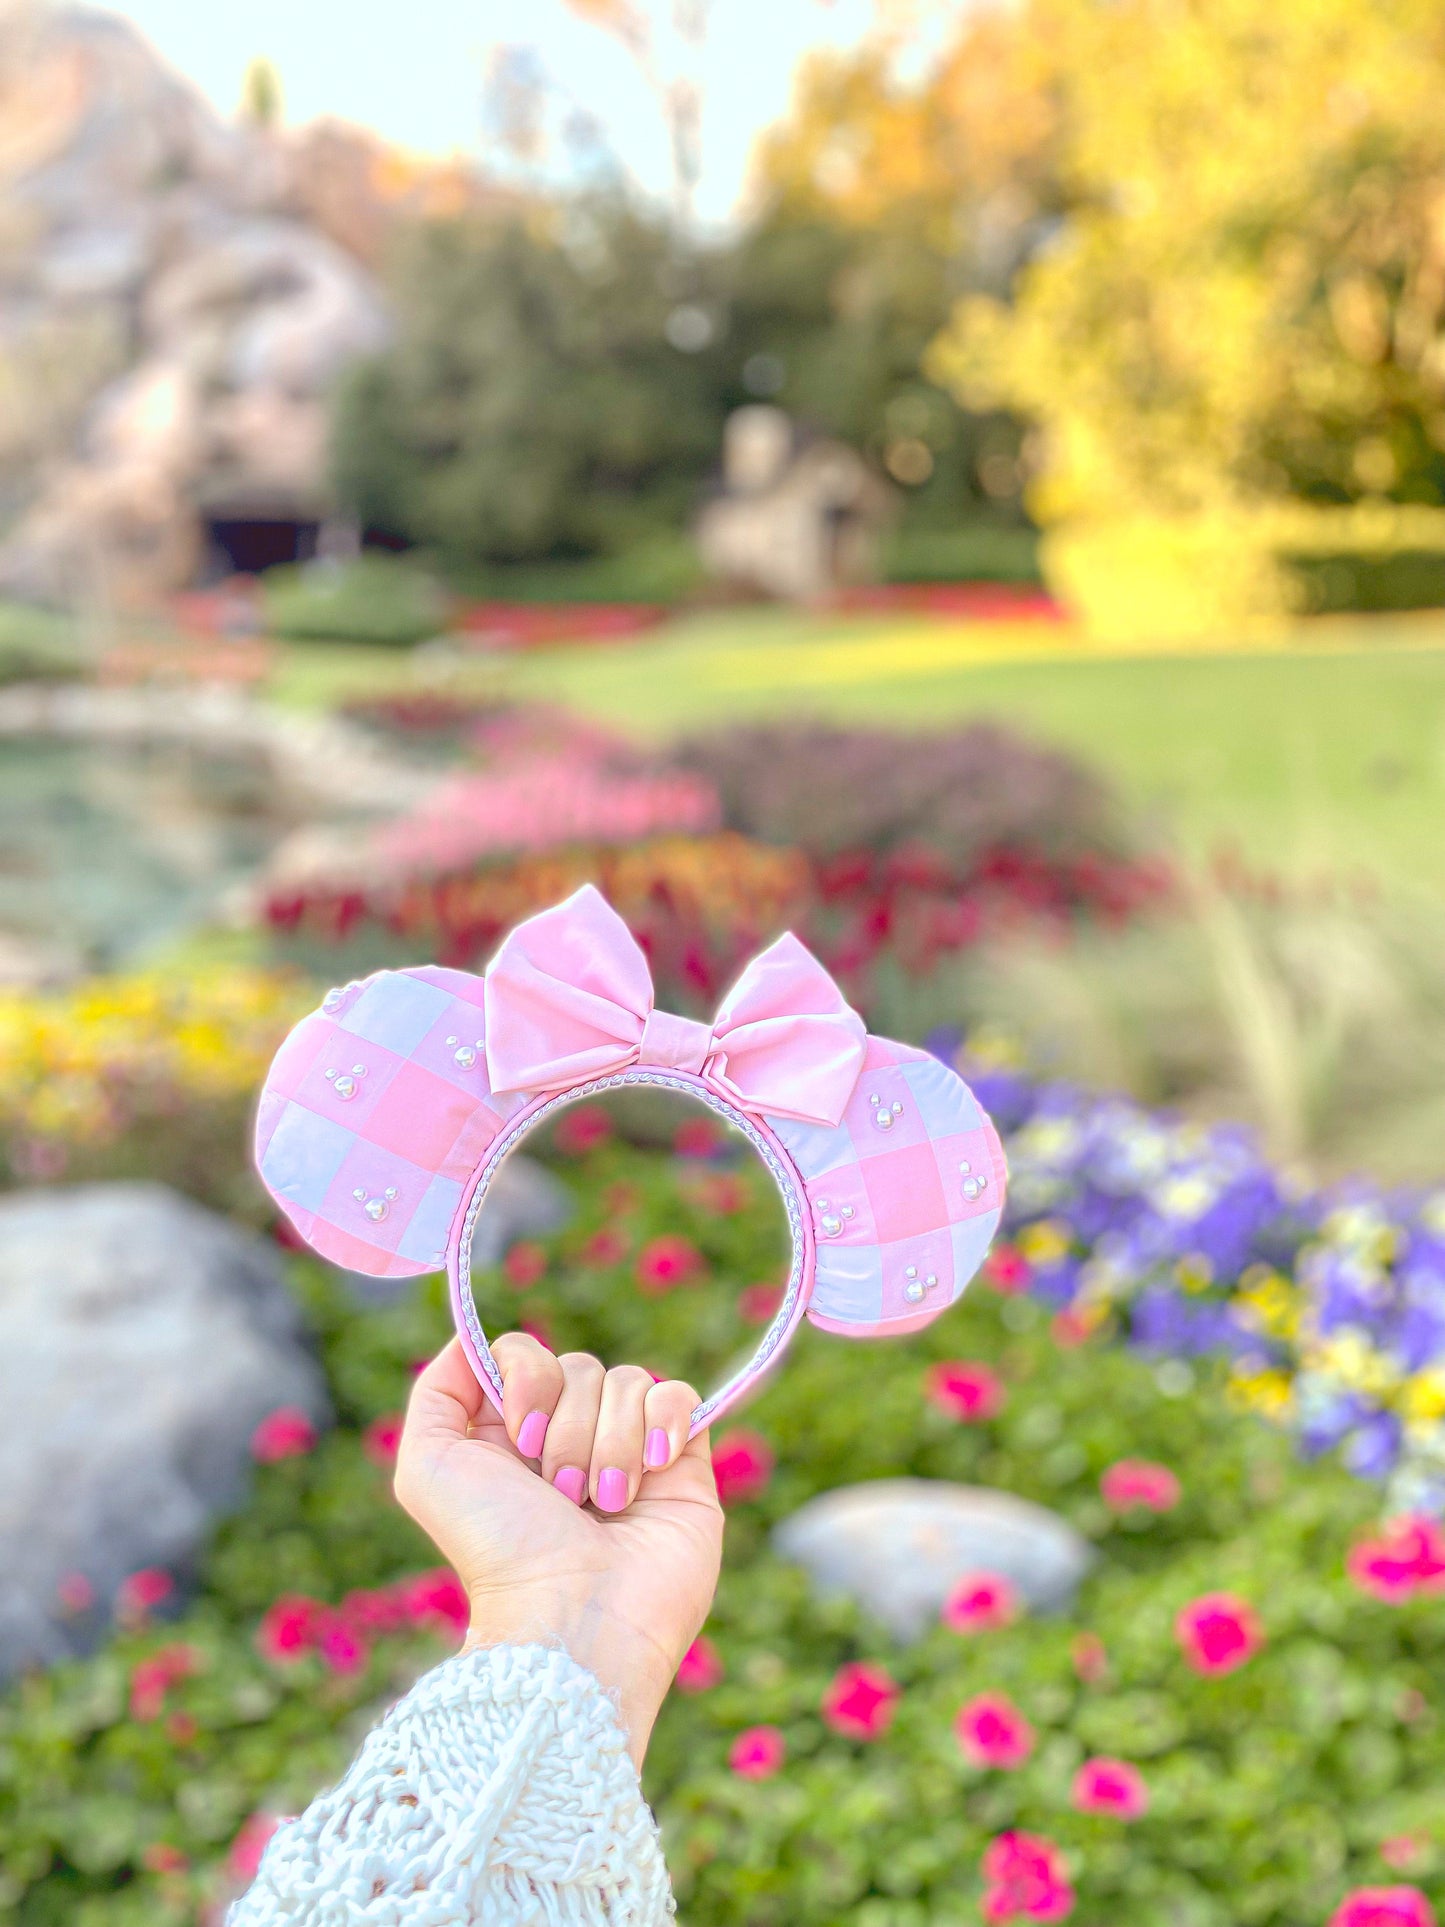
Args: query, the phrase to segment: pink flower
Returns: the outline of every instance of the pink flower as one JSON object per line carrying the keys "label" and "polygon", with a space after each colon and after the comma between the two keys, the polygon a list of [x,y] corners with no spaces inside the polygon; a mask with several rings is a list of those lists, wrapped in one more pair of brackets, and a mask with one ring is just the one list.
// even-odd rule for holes
{"label": "pink flower", "polygon": [[679,1666],[675,1683],[680,1691],[690,1694],[700,1693],[718,1685],[724,1677],[724,1668],[716,1646],[707,1637],[700,1635],[687,1650]]}
{"label": "pink flower", "polygon": [[326,1615],[317,1642],[317,1649],[328,1670],[339,1676],[351,1676],[364,1669],[368,1656],[368,1645],[360,1631],[338,1616]]}
{"label": "pink flower", "polygon": [[463,1632],[469,1623],[470,1605],[465,1589],[454,1573],[445,1567],[423,1575],[411,1582],[406,1591],[405,1600],[407,1614],[412,1623],[439,1631]]}
{"label": "pink flower", "polygon": [[582,1256],[585,1263],[599,1267],[609,1267],[620,1263],[627,1255],[629,1246],[627,1238],[621,1231],[613,1227],[603,1227],[594,1233],[583,1248]]}
{"label": "pink flower", "polygon": [[1134,1820],[1145,1814],[1149,1801],[1148,1791],[1142,1776],[1132,1764],[1115,1759],[1100,1757],[1085,1761],[1073,1779],[1070,1799],[1079,1812],[1105,1814],[1124,1820]]}
{"label": "pink flower", "polygon": [[1017,1246],[1008,1243],[994,1246],[983,1264],[982,1274],[986,1282],[1002,1295],[1014,1295],[1026,1291],[1032,1279],[1032,1268]]}
{"label": "pink flower", "polygon": [[784,1294],[781,1286],[764,1283],[756,1283],[743,1288],[738,1297],[738,1313],[744,1322],[751,1325],[764,1325],[771,1321],[781,1306]]}
{"label": "pink flower", "polygon": [[601,1105],[587,1103],[565,1110],[553,1129],[553,1142],[559,1153],[570,1156],[583,1156],[605,1142],[614,1134],[611,1117]]}
{"label": "pink flower", "polygon": [[724,1433],[712,1446],[712,1466],[720,1502],[727,1507],[756,1499],[766,1490],[774,1468],[774,1455],[766,1440],[751,1430],[737,1428]]}
{"label": "pink flower", "polygon": [[1357,1541],[1347,1556],[1347,1573],[1359,1589],[1394,1605],[1421,1591],[1438,1591],[1445,1582],[1445,1537],[1436,1521],[1424,1516],[1407,1516],[1387,1522],[1378,1538]]}
{"label": "pink flower", "polygon": [[1424,1859],[1429,1849],[1429,1842],[1423,1835],[1403,1834],[1384,1839],[1379,1846],[1379,1855],[1386,1865],[1397,1871],[1411,1871]]}
{"label": "pink flower", "polygon": [[1100,1491],[1106,1505],[1115,1512],[1124,1512],[1136,1508],[1160,1514],[1171,1510],[1179,1503],[1181,1495],[1180,1483],[1174,1473],[1163,1465],[1143,1460],[1123,1459],[1108,1467],[1100,1478]]}
{"label": "pink flower", "polygon": [[77,1570],[62,1575],[57,1584],[57,1599],[66,1613],[79,1614],[89,1610],[95,1603],[95,1590],[87,1576]]}
{"label": "pink flower", "polygon": [[375,1419],[365,1430],[362,1440],[363,1450],[367,1458],[377,1467],[390,1468],[396,1460],[404,1424],[404,1414],[390,1414]]}
{"label": "pink flower", "polygon": [[183,1644],[176,1644],[163,1648],[137,1663],[130,1674],[129,1714],[134,1721],[149,1722],[158,1719],[164,1710],[166,1695],[171,1686],[192,1675],[198,1669],[199,1657],[194,1648]]}
{"label": "pink flower", "polygon": [[1050,1334],[1056,1344],[1063,1349],[1076,1349],[1086,1343],[1097,1327],[1083,1312],[1067,1306],[1055,1315],[1050,1324]]}
{"label": "pink flower", "polygon": [[1435,1927],[1436,1916],[1425,1894],[1415,1886],[1400,1885],[1391,1887],[1361,1888],[1346,1896],[1330,1918],[1328,1927]]}
{"label": "pink flower", "polygon": [[785,1759],[786,1747],[783,1734],[776,1726],[762,1725],[747,1729],[738,1735],[729,1751],[729,1764],[733,1772],[741,1778],[756,1781],[769,1779],[779,1771]]}
{"label": "pink flower", "polygon": [[289,1663],[315,1647],[325,1611],[318,1601],[305,1596],[287,1595],[276,1600],[263,1616],[257,1631],[256,1644],[263,1657],[274,1663]]}
{"label": "pink flower", "polygon": [[1108,1669],[1107,1653],[1104,1644],[1097,1634],[1085,1631],[1075,1636],[1071,1649],[1071,1659],[1078,1678],[1086,1684],[1094,1684],[1104,1678]]}
{"label": "pink flower", "polygon": [[545,1249],[534,1241],[522,1240],[511,1245],[502,1261],[502,1271],[510,1287],[517,1291],[524,1291],[536,1285],[546,1273],[548,1260]]}
{"label": "pink flower", "polygon": [[176,1711],[169,1715],[165,1724],[165,1730],[168,1738],[178,1746],[190,1745],[198,1736],[200,1731],[199,1723],[192,1714],[182,1711]]}
{"label": "pink flower", "polygon": [[1004,1694],[986,1692],[965,1703],[955,1718],[954,1730],[965,1757],[976,1767],[1006,1770],[1016,1769],[1027,1760],[1034,1747],[1034,1732],[1030,1723]]}
{"label": "pink flower", "polygon": [[706,1158],[716,1152],[726,1140],[722,1131],[706,1116],[686,1120],[677,1127],[673,1142],[675,1152],[679,1157]]}
{"label": "pink flower", "polygon": [[232,1843],[227,1858],[227,1869],[236,1882],[248,1884],[256,1877],[266,1846],[281,1823],[277,1817],[266,1813],[255,1813],[245,1821]]}
{"label": "pink flower", "polygon": [[311,1453],[317,1442],[317,1432],[307,1414],[298,1407],[289,1406],[278,1409],[263,1419],[253,1432],[250,1442],[251,1455],[258,1463],[273,1463]]}
{"label": "pink flower", "polygon": [[1063,1859],[1056,1845],[1045,1837],[1021,1832],[1006,1832],[989,1843],[982,1860],[985,1889],[982,1911],[985,1922],[1004,1923],[1020,1919],[1049,1922],[1063,1920],[1073,1911],[1075,1897]]}
{"label": "pink flower", "polygon": [[1012,1622],[1018,1615],[1020,1604],[1018,1593],[1009,1580],[1002,1575],[986,1572],[976,1572],[962,1577],[950,1592],[942,1608],[942,1623],[958,1633],[971,1634],[1000,1628]]}
{"label": "pink flower", "polygon": [[841,1666],[825,1692],[821,1710],[823,1719],[835,1731],[849,1738],[868,1741],[881,1738],[891,1724],[901,1691],[886,1670],[866,1662],[854,1662]]}
{"label": "pink flower", "polygon": [[117,1591],[115,1603],[116,1616],[123,1624],[136,1625],[143,1623],[153,1609],[174,1592],[174,1580],[169,1573],[159,1567],[139,1569],[122,1581]]}
{"label": "pink flower", "polygon": [[383,1635],[397,1632],[409,1623],[404,1587],[388,1586],[374,1589],[355,1589],[346,1595],[340,1607],[340,1615],[344,1622],[353,1628],[368,1635]]}
{"label": "pink flower", "polygon": [[969,1361],[951,1361],[932,1365],[925,1377],[925,1392],[931,1403],[952,1418],[964,1423],[981,1423],[995,1416],[1005,1401],[1005,1388],[998,1376],[985,1364]]}
{"label": "pink flower", "polygon": [[660,1295],[695,1279],[703,1269],[702,1255],[689,1240],[677,1234],[664,1234],[653,1239],[643,1248],[637,1260],[636,1278],[643,1291],[653,1295]]}
{"label": "pink flower", "polygon": [[1219,1675],[1231,1672],[1248,1661],[1264,1644],[1264,1635],[1255,1611],[1248,1602],[1227,1592],[1203,1595],[1183,1607],[1175,1619],[1175,1633],[1188,1665],[1203,1675]]}

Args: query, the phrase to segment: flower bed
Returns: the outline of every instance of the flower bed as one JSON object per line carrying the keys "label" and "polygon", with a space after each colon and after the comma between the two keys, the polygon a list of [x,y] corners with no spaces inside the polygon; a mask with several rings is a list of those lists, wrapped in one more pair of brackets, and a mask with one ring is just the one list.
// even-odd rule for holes
{"label": "flower bed", "polygon": [[[804,1330],[787,1365],[745,1417],[713,1440],[730,1526],[718,1606],[661,1717],[646,1771],[684,1916],[695,1927],[914,1927],[1029,1918],[1197,1927],[1422,1927],[1445,1888],[1445,1692],[1445,1539],[1430,1525],[1377,1529],[1378,1490],[1334,1461],[1304,1462],[1285,1431],[1237,1408],[1217,1338],[1183,1358],[1105,1342],[1147,1288],[1095,1316],[1087,1268],[1119,1222],[1085,1217],[1089,1198],[1138,1201],[1122,1234],[1139,1241],[1191,1174],[1137,1116],[1126,1130],[1083,1104],[996,1083],[989,1093],[1009,1124],[1019,1202],[1015,1241],[959,1309],[913,1340],[854,1345]],[[256,1496],[217,1536],[193,1603],[168,1624],[165,1576],[139,1575],[122,1602],[130,1624],[100,1655],[27,1682],[0,1701],[0,1905],[25,1923],[78,1920],[95,1927],[192,1922],[245,1876],[275,1812],[293,1810],[348,1757],[360,1721],[442,1648],[456,1599],[385,1487],[411,1367],[444,1337],[447,1316],[434,1280],[391,1309],[359,1312],[301,1260],[296,1269],[322,1338],[339,1428],[318,1444],[285,1412],[258,1432]],[[479,1287],[493,1328],[524,1320],[553,1343],[712,1378],[767,1313],[782,1269],[782,1225],[764,1173],[729,1161],[712,1126],[687,1112],[675,1156],[628,1147],[592,1109],[570,1113],[555,1152],[581,1203],[566,1232],[519,1248]],[[919,1644],[899,1649],[843,1602],[822,1602],[766,1549],[770,1524],[827,1486],[901,1473],[996,1484],[1056,1508],[1096,1545],[1099,1561],[1069,1614],[1034,1620],[996,1575],[972,1575]],[[1397,1914],[1366,1914],[1370,1890],[1396,1890]],[[1307,1199],[1291,1223],[1327,1225]]]}

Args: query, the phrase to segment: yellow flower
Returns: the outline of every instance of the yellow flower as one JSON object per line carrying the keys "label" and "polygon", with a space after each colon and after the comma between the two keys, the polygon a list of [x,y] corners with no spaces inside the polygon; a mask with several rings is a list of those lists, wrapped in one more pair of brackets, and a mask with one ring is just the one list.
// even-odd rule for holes
{"label": "yellow flower", "polygon": [[1022,1254],[1032,1264],[1038,1266],[1048,1265],[1056,1262],[1068,1254],[1073,1242],[1072,1228],[1062,1220],[1047,1219],[1028,1226],[1018,1235],[1017,1244]]}
{"label": "yellow flower", "polygon": [[1328,1374],[1350,1389],[1376,1396],[1396,1385],[1400,1377],[1399,1368],[1384,1354],[1376,1350],[1359,1332],[1347,1331],[1314,1346],[1309,1362],[1312,1366]]}
{"label": "yellow flower", "polygon": [[1231,1402],[1238,1408],[1257,1412],[1277,1422],[1282,1421],[1289,1416],[1293,1403],[1293,1386],[1286,1372],[1275,1369],[1260,1370],[1237,1366],[1230,1377],[1229,1394]]}
{"label": "yellow flower", "polygon": [[1201,1253],[1190,1253],[1181,1258],[1175,1266],[1175,1275],[1180,1285],[1186,1292],[1199,1293],[1207,1290],[1214,1280],[1214,1267],[1208,1257]]}
{"label": "yellow flower", "polygon": [[1409,1424],[1428,1424],[1432,1426],[1445,1415],[1445,1370],[1437,1368],[1416,1375],[1404,1384],[1399,1399],[1399,1409]]}
{"label": "yellow flower", "polygon": [[1245,1314],[1251,1327],[1268,1335],[1288,1339],[1296,1337],[1299,1331],[1301,1294],[1281,1274],[1260,1266],[1251,1268],[1251,1283],[1237,1294],[1236,1304]]}

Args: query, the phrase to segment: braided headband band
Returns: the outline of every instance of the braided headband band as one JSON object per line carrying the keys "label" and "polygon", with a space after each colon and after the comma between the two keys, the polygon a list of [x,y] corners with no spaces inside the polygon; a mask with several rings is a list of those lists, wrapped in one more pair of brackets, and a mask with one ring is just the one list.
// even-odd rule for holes
{"label": "braided headband band", "polygon": [[984,1257],[1000,1217],[1006,1172],[997,1134],[960,1077],[929,1054],[868,1034],[827,973],[796,938],[786,934],[745,968],[711,1026],[656,1010],[646,958],[622,921],[590,885],[519,926],[502,943],[484,976],[432,966],[383,973],[334,991],[283,1042],[260,1095],[255,1158],[267,1188],[301,1236],[330,1261],[375,1276],[411,1276],[447,1268],[458,1335],[485,1393],[500,1410],[503,1385],[476,1311],[471,1278],[472,1234],[496,1169],[528,1132],[562,1106],[611,1089],[643,1084],[693,1095],[747,1136],[778,1186],[791,1231],[792,1261],[782,1304],[749,1363],[694,1410],[694,1432],[736,1404],[775,1360],[803,1315],[825,1330],[859,1338],[919,1330],[959,1297]]}

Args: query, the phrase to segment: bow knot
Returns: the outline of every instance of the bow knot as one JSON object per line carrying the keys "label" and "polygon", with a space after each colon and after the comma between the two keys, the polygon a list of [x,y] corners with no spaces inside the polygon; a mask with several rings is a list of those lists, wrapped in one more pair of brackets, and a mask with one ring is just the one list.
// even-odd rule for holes
{"label": "bow knot", "polygon": [[484,974],[485,1046],[491,1087],[498,1091],[540,1092],[566,1089],[634,1065],[704,1074],[745,1108],[836,1127],[861,1071],[866,1049],[866,1028],[822,966],[798,939],[788,932],[746,966],[710,1025],[655,1009],[648,961],[623,921],[593,886],[584,884],[570,899],[517,925],[503,942]]}

